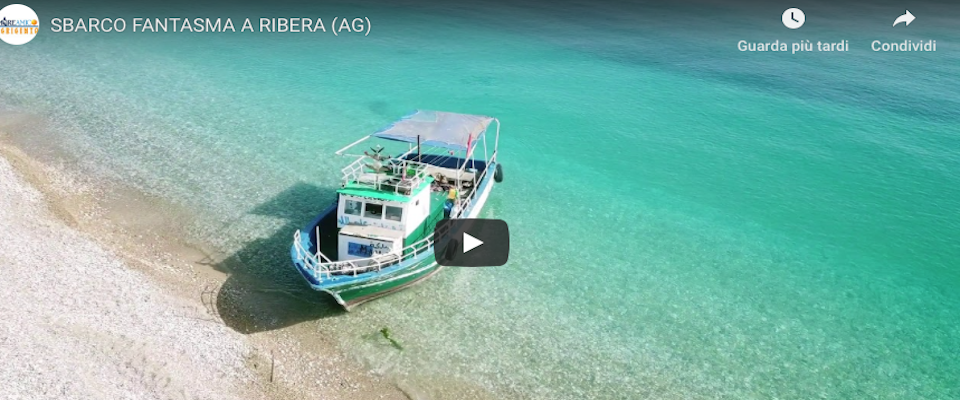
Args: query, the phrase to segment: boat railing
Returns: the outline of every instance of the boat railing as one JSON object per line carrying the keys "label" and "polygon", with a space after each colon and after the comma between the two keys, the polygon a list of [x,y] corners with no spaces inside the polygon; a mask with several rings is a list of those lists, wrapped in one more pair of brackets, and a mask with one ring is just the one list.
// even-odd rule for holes
{"label": "boat railing", "polygon": [[496,150],[488,162],[487,168],[484,168],[480,175],[474,177],[474,189],[471,195],[462,200],[458,200],[457,209],[457,213],[453,218],[464,218],[469,217],[465,213],[470,207],[475,199],[480,195],[479,191],[480,191],[479,185],[483,180],[490,169],[490,166],[495,162],[496,154]]}
{"label": "boat railing", "polygon": [[397,194],[407,195],[420,186],[428,176],[426,164],[404,159],[393,158],[379,162],[387,171],[367,171],[375,161],[367,156],[361,156],[342,169],[342,187],[352,183],[359,186],[369,187],[376,190],[393,192]]}
{"label": "boat railing", "polygon": [[331,275],[356,275],[362,273],[376,271],[421,256],[426,252],[431,251],[435,243],[436,232],[435,232],[420,240],[399,250],[367,258],[339,261],[331,261],[318,250],[316,254],[303,247],[302,234],[299,229],[294,232],[294,243],[297,259],[302,261],[303,267],[311,271],[318,280],[329,279]]}

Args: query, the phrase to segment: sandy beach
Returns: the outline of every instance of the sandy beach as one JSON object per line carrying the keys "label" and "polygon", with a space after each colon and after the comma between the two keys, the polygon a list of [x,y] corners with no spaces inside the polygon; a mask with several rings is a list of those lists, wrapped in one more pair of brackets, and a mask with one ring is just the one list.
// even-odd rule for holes
{"label": "sandy beach", "polygon": [[[363,399],[401,399],[410,397],[396,386],[366,372],[332,345],[318,347],[315,340],[305,349],[294,333],[276,330],[245,334],[225,324],[206,296],[226,279],[218,273],[201,273],[177,264],[189,263],[190,251],[170,245],[136,246],[105,234],[104,229],[115,226],[119,237],[125,234],[123,206],[104,211],[94,199],[105,194],[34,160],[15,147],[3,145],[0,160],[0,225],[4,238],[0,243],[1,286],[0,296],[0,370],[6,399]],[[163,218],[149,218],[143,223],[162,224]]]}
{"label": "sandy beach", "polygon": [[241,398],[250,393],[244,384],[253,376],[243,363],[254,354],[254,348],[239,335],[220,325],[209,322],[200,308],[165,293],[100,246],[57,220],[47,209],[40,192],[26,184],[16,173],[8,161],[0,159],[0,225],[5,233],[0,245],[0,257],[4,272],[0,277],[4,289],[0,294],[0,308],[3,319],[0,341],[0,373],[5,379],[5,391],[14,398],[32,399],[49,398]]}

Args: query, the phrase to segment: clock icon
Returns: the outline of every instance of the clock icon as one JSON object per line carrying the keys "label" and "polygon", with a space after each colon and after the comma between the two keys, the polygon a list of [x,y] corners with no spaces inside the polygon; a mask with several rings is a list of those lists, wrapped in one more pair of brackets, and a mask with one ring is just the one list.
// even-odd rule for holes
{"label": "clock icon", "polygon": [[790,8],[785,10],[782,16],[782,21],[785,26],[790,29],[798,29],[804,24],[805,20],[805,16],[802,10],[795,8]]}

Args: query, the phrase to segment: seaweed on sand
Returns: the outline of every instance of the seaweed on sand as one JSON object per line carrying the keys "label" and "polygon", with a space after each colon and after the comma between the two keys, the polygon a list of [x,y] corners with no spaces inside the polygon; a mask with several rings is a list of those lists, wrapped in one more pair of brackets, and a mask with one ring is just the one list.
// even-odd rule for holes
{"label": "seaweed on sand", "polygon": [[403,349],[399,342],[394,339],[391,335],[391,331],[386,327],[383,328],[379,330],[382,336],[386,339],[397,349],[402,351]]}

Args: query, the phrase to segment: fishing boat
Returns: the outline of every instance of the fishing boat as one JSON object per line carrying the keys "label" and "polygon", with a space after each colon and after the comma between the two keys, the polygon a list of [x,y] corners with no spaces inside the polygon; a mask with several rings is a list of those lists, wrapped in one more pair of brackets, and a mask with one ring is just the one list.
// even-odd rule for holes
{"label": "fishing boat", "polygon": [[[294,232],[291,253],[294,266],[313,289],[328,293],[348,311],[358,305],[421,282],[440,271],[434,253],[436,224],[444,218],[477,218],[495,184],[503,180],[502,167],[498,161],[499,120],[486,116],[423,110],[418,110],[369,135],[350,144],[334,154],[352,159],[342,170],[341,184],[332,203],[305,227]],[[398,155],[392,156],[384,145],[379,144],[360,153],[349,153],[366,141],[381,141],[398,148]],[[488,142],[488,131],[495,129],[495,136]]]}

